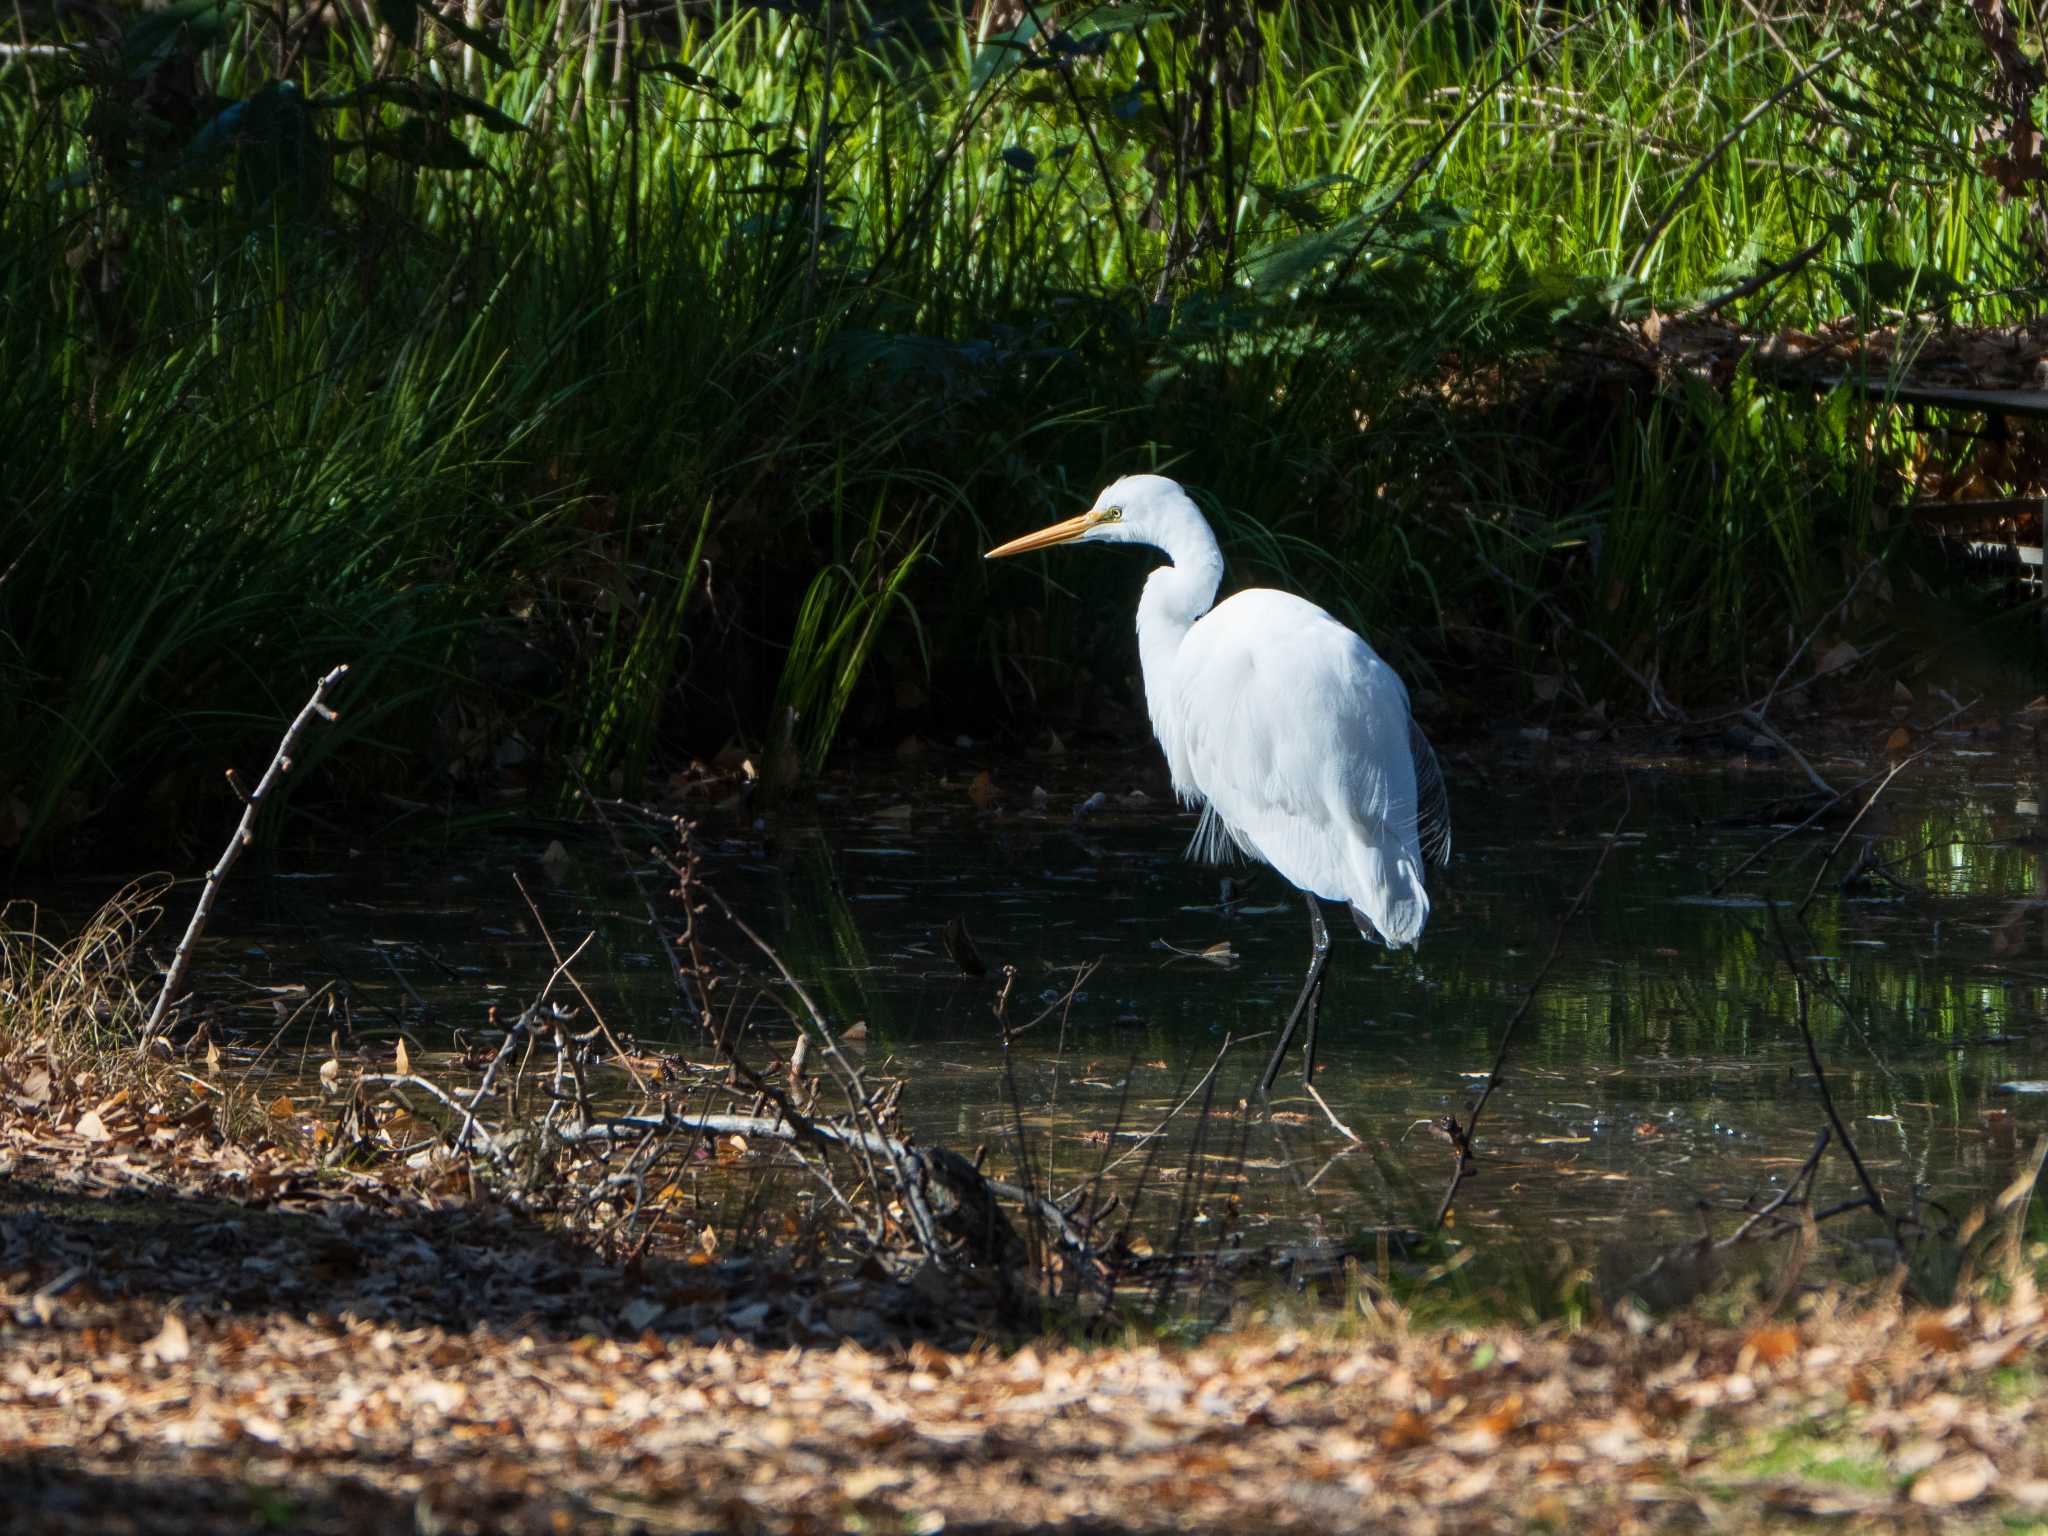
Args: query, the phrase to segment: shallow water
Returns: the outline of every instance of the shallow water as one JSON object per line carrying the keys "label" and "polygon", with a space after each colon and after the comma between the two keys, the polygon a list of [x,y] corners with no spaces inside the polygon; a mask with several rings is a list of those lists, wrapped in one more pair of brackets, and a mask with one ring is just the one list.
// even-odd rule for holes
{"label": "shallow water", "polygon": [[[1801,787],[1788,773],[1693,762],[1563,766],[1534,755],[1491,786],[1457,753],[1448,762],[1457,840],[1420,953],[1390,955],[1335,922],[1316,1086],[1365,1145],[1354,1149],[1301,1089],[1298,1052],[1283,1071],[1270,1116],[1242,1105],[1300,982],[1309,943],[1301,900],[1269,871],[1199,868],[1180,858],[1194,820],[1166,799],[1156,761],[1142,752],[995,764],[999,800],[969,791],[984,762],[967,753],[831,786],[813,802],[761,819],[707,812],[700,835],[705,877],[770,941],[837,1029],[864,1025],[870,1073],[908,1077],[903,1118],[920,1135],[1011,1164],[1022,1125],[1038,1182],[1064,1190],[1109,1159],[1155,1229],[1184,1220],[1256,1241],[1415,1222],[1433,1207],[1451,1158],[1432,1122],[1465,1106],[1613,827],[1615,846],[1530,1010],[1481,1130],[1482,1166],[1460,1199],[1460,1224],[1589,1237],[1697,1233],[1704,1203],[1739,1205],[1796,1171],[1823,1120],[1764,898],[1798,905],[1840,824],[1793,836],[1718,891],[1720,879],[1791,821],[1758,816]],[[1839,1108],[1889,1197],[1925,1190],[1961,1208],[2004,1186],[2048,1120],[2048,1100],[2000,1086],[2048,1080],[2048,862],[2032,768],[1959,734],[1900,778],[1835,858],[1794,947],[1836,981],[1849,1011],[1817,994],[1811,1015]],[[614,1029],[702,1060],[708,1048],[675,993],[635,882],[604,837],[539,829],[454,859],[421,851],[304,861],[281,875],[242,874],[212,932],[200,985],[245,1020],[268,1023],[280,988],[341,978],[358,1031],[397,1030],[429,1043],[538,988],[553,964],[515,875],[564,952],[592,935],[575,971]],[[762,957],[739,935],[706,919],[760,1053],[786,1051],[794,1035]],[[988,974],[964,975],[941,932],[962,922]],[[1877,752],[1821,764],[1839,785],[1883,767]],[[268,1059],[291,1065],[323,1055],[324,1023],[306,1046],[281,1040]],[[1866,851],[1891,864],[1844,893],[1833,884]],[[1848,1167],[1831,1159],[1819,1184],[1823,1202],[1853,1193]],[[992,1010],[1011,965],[1009,1055]],[[1210,1092],[1168,1119],[1216,1064]],[[667,917],[659,870],[638,871]]]}

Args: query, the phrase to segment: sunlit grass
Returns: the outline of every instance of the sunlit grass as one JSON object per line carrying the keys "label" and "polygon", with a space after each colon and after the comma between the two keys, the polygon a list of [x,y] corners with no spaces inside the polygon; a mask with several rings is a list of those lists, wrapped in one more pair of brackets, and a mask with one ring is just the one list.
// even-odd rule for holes
{"label": "sunlit grass", "polygon": [[[1742,7],[1439,8],[1260,8],[1218,61],[1165,23],[1113,8],[1074,15],[1079,54],[878,8],[805,16],[752,7],[618,39],[579,8],[514,0],[489,58],[428,24],[411,53],[360,19],[310,34],[287,115],[322,151],[195,166],[162,145],[133,167],[95,153],[89,126],[113,87],[59,90],[65,68],[15,58],[0,70],[0,343],[11,365],[0,392],[0,773],[28,852],[80,822],[182,825],[231,751],[337,660],[358,668],[340,746],[353,782],[442,799],[477,791],[515,735],[546,791],[577,774],[629,786],[666,753],[777,738],[791,710],[804,764],[882,721],[895,684],[985,720],[1026,690],[1121,686],[1131,572],[1116,562],[987,575],[976,557],[994,532],[1038,525],[1120,471],[1161,466],[1197,487],[1222,526],[1235,580],[1280,576],[1339,608],[1427,685],[1460,696],[1573,659],[1603,668],[1530,594],[1553,593],[1607,645],[1675,690],[1714,693],[1765,676],[1861,561],[1894,548],[1870,515],[1884,488],[1867,410],[1739,385],[1626,403],[1510,386],[1453,409],[1444,383],[1576,347],[1582,321],[1684,310],[1819,242],[1819,253],[1729,312],[1772,327],[1933,312],[1988,323],[2027,309],[2026,203],[1999,201],[1964,149],[1984,118],[1983,63],[1966,17],[1909,9],[1889,25]],[[274,49],[241,12],[194,60],[219,97],[273,101]],[[1228,70],[1203,148],[1174,157],[1204,71]]]}

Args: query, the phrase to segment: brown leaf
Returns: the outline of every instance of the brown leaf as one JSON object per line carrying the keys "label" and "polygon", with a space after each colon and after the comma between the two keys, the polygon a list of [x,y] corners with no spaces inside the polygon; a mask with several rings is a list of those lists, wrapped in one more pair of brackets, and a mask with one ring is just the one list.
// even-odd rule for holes
{"label": "brown leaf", "polygon": [[165,1314],[159,1333],[144,1346],[144,1355],[160,1364],[175,1364],[185,1361],[191,1353],[189,1334],[180,1316],[174,1311]]}
{"label": "brown leaf", "polygon": [[80,1139],[92,1142],[103,1142],[110,1139],[110,1134],[96,1109],[81,1115],[73,1130]]}
{"label": "brown leaf", "polygon": [[1916,1318],[1913,1325],[1913,1334],[1917,1341],[1930,1350],[1942,1353],[1953,1352],[1961,1347],[1962,1339],[1955,1327],[1938,1315],[1929,1313]]}
{"label": "brown leaf", "polygon": [[1479,1419],[1478,1427],[1490,1434],[1497,1436],[1505,1435],[1519,1425],[1522,1420],[1523,1399],[1520,1393],[1511,1393],[1499,1404]]}
{"label": "brown leaf", "polygon": [[1924,1506],[1947,1507],[1973,1502],[1988,1492],[1996,1480],[1996,1470],[1989,1458],[1978,1452],[1969,1452],[1944,1459],[1920,1474],[1911,1486],[1911,1501]]}
{"label": "brown leaf", "polygon": [[288,1094],[281,1094],[267,1106],[267,1112],[272,1118],[289,1119],[295,1116],[296,1110]]}
{"label": "brown leaf", "polygon": [[1410,1409],[1402,1409],[1380,1434],[1382,1446],[1391,1451],[1409,1450],[1426,1444],[1433,1438],[1434,1428],[1426,1418]]}
{"label": "brown leaf", "polygon": [[978,773],[968,788],[968,794],[977,808],[986,811],[999,797],[999,792],[990,774],[986,769]]}
{"label": "brown leaf", "polygon": [[1886,741],[1886,750],[1894,753],[1903,751],[1910,747],[1912,740],[1912,733],[1906,727],[1898,727],[1891,732]]}
{"label": "brown leaf", "polygon": [[1843,641],[1824,651],[1815,659],[1814,676],[1824,676],[1848,666],[1860,659],[1861,653],[1852,642]]}
{"label": "brown leaf", "polygon": [[396,1072],[401,1075],[411,1075],[412,1070],[406,1043],[402,1037],[398,1040],[395,1056],[395,1064]]}
{"label": "brown leaf", "polygon": [[1793,1327],[1780,1325],[1760,1328],[1750,1334],[1745,1343],[1745,1349],[1753,1354],[1754,1360],[1765,1365],[1777,1365],[1799,1353],[1800,1343],[1797,1331]]}

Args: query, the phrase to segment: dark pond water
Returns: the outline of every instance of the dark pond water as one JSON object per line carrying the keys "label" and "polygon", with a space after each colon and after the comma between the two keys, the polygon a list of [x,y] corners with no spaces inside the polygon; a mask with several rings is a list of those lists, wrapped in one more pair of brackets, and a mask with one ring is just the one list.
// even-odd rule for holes
{"label": "dark pond water", "polygon": [[[1419,954],[1391,956],[1335,924],[1317,1087],[1365,1144],[1352,1149],[1287,1071],[1268,1115],[1242,1105],[1301,978],[1308,938],[1299,898],[1267,871],[1213,871],[1181,860],[1193,818],[1172,805],[1150,753],[996,763],[997,801],[969,789],[986,761],[966,752],[851,781],[760,821],[707,810],[700,838],[706,878],[773,943],[837,1028],[865,1025],[870,1071],[908,1078],[903,1115],[918,1134],[1009,1163],[1022,1126],[1039,1181],[1066,1189],[1109,1160],[1155,1218],[1232,1226],[1251,1240],[1414,1222],[1434,1205],[1450,1152],[1430,1123],[1464,1106],[1551,944],[1559,919],[1627,805],[1615,848],[1522,1027],[1506,1087],[1488,1106],[1482,1170],[1461,1201],[1462,1224],[1589,1237],[1697,1233],[1702,1202],[1740,1203],[1792,1174],[1823,1123],[1763,898],[1800,903],[1840,823],[1789,838],[1720,889],[1725,875],[1795,820],[1769,811],[1801,785],[1784,771],[1716,762],[1559,763],[1533,752],[1511,766],[1449,755],[1456,847]],[[1812,1013],[1839,1104],[1878,1179],[1899,1195],[1918,1187],[1962,1206],[2003,1186],[2048,1120],[2048,1101],[2001,1086],[2048,1079],[2048,865],[2033,758],[1959,732],[1899,778],[1834,860],[1795,945],[1835,977],[1850,1009],[1817,1000]],[[614,1029],[702,1060],[709,1052],[676,996],[632,877],[602,835],[539,829],[451,857],[418,848],[314,860],[241,875],[211,937],[201,984],[238,1011],[269,1017],[275,987],[344,980],[359,1029],[406,1028],[422,1040],[532,995],[552,967],[515,875],[565,950],[593,935],[575,969]],[[727,994],[754,1023],[763,1055],[794,1038],[759,953],[713,921],[716,952],[747,980]],[[1841,785],[1884,767],[1876,745],[1820,764]],[[968,931],[989,974],[965,975],[941,936],[952,919]],[[1014,1046],[1006,1061],[992,1007],[1008,965]],[[1220,1058],[1206,1120],[1192,1104],[1145,1142]],[[1834,881],[1862,856],[1882,866],[1845,892]],[[1850,1193],[1847,1167],[1828,1164],[1821,1197]],[[323,1055],[281,1041],[272,1061]]]}

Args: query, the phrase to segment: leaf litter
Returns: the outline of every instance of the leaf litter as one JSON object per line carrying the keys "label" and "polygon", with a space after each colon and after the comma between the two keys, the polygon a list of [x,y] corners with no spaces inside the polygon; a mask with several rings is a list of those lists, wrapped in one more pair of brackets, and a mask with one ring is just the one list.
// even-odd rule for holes
{"label": "leaf litter", "polygon": [[302,1531],[810,1531],[853,1528],[1518,1531],[1545,1524],[1615,1531],[1770,1526],[1788,1513],[1827,1514],[1847,1529],[1934,1530],[1957,1517],[2020,1518],[2048,1504],[2048,1441],[2033,1387],[2048,1317],[2026,1269],[2002,1290],[1938,1312],[1815,1297],[1799,1315],[1746,1326],[1625,1311],[1579,1326],[1426,1326],[1366,1292],[1312,1328],[1283,1327],[1257,1311],[1197,1344],[978,1339],[975,1313],[942,1288],[884,1278],[799,1272],[774,1253],[618,1264],[494,1200],[457,1161],[363,1173],[324,1168],[278,1144],[225,1141],[189,1103],[82,1103],[19,1081],[0,1103],[0,1436],[12,1532],[228,1530],[277,1523]]}

